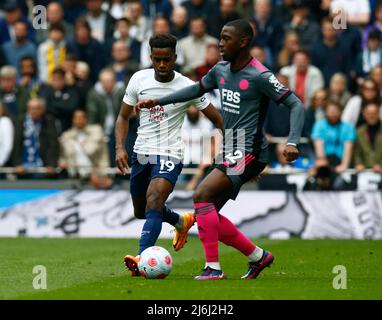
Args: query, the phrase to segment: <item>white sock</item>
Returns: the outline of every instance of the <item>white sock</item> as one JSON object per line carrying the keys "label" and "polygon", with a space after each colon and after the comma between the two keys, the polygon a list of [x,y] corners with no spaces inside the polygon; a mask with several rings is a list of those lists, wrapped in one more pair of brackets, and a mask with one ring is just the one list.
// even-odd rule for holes
{"label": "white sock", "polygon": [[175,228],[179,230],[183,228],[184,219],[182,215],[179,215],[179,219],[177,223],[175,224]]}
{"label": "white sock", "polygon": [[248,256],[249,261],[252,262],[256,262],[260,260],[262,258],[263,254],[263,249],[257,246],[256,246],[255,250],[249,255]]}
{"label": "white sock", "polygon": [[209,267],[216,270],[221,270],[221,267],[219,262],[206,262],[205,267],[205,268]]}

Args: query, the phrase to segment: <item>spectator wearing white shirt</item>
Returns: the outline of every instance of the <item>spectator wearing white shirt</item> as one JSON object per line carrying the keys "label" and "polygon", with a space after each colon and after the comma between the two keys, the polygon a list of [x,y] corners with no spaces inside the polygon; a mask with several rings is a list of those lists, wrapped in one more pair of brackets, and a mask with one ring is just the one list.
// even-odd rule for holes
{"label": "spectator wearing white shirt", "polygon": [[196,68],[204,64],[205,60],[206,51],[209,44],[218,44],[218,40],[211,36],[206,33],[206,25],[204,19],[197,17],[192,19],[190,23],[190,27],[191,35],[184,38],[179,42],[181,48],[184,55],[185,62],[183,68],[183,73],[187,74]]}
{"label": "spectator wearing white shirt", "polygon": [[67,169],[71,176],[75,176],[78,175],[85,178],[93,176],[105,176],[106,170],[110,164],[107,145],[104,137],[104,133],[101,126],[96,124],[92,125],[87,125],[87,117],[85,111],[81,110],[77,110],[73,116],[73,124],[72,128],[62,134],[60,141],[61,152],[60,157],[60,167]]}

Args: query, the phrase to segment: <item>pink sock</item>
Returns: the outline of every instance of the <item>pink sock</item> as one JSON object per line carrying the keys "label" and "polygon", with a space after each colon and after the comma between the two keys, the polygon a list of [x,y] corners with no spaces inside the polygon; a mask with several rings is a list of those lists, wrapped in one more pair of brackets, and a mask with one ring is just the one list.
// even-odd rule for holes
{"label": "pink sock", "polygon": [[251,254],[255,250],[256,246],[246,237],[245,237],[231,221],[225,217],[219,214],[218,217],[220,221],[219,226],[218,235],[219,233],[219,241],[220,241],[227,245],[235,248],[247,256]]}
{"label": "pink sock", "polygon": [[194,206],[196,214],[196,219],[198,227],[199,237],[203,245],[207,262],[218,262],[218,231],[219,221],[218,214],[213,203],[195,203]]}

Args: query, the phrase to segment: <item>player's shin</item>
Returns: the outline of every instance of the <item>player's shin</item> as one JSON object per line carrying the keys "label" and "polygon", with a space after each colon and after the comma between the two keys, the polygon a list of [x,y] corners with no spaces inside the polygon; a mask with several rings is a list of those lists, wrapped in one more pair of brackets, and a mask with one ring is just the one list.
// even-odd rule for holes
{"label": "player's shin", "polygon": [[[238,229],[230,220],[223,216],[219,214],[219,241],[220,241],[229,246],[231,246],[240,251],[252,261],[260,260],[263,251],[261,248],[257,247],[245,236],[241,233]],[[260,254],[259,260],[256,258]]]}
{"label": "player's shin", "polygon": [[219,221],[218,214],[213,203],[195,203],[194,206],[196,214],[196,219],[198,226],[199,237],[203,245],[205,253],[206,261],[206,267],[208,266],[214,269],[218,270],[222,269],[220,267],[218,255],[218,229]]}
{"label": "player's shin", "polygon": [[150,209],[146,213],[146,221],[143,227],[139,244],[139,255],[147,248],[153,246],[158,238],[161,231],[163,218],[162,212]]}

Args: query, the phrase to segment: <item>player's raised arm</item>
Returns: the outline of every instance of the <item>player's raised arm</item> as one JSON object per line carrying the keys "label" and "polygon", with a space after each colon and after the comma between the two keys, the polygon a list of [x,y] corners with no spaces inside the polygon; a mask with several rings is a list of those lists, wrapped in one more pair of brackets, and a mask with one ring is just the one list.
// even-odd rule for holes
{"label": "player's raised arm", "polygon": [[116,159],[116,164],[121,173],[126,174],[128,167],[128,155],[125,148],[126,137],[127,137],[129,119],[134,112],[134,107],[123,102],[122,101],[119,114],[116,121],[115,132],[115,137]]}
{"label": "player's raised arm", "polygon": [[274,74],[270,72],[265,72],[259,75],[257,83],[261,91],[277,103],[282,103],[290,109],[290,129],[287,143],[284,151],[284,155],[289,162],[297,159],[298,155],[298,151],[297,146],[300,140],[304,122],[304,117],[305,109],[303,104],[299,98],[291,91],[277,80]]}

